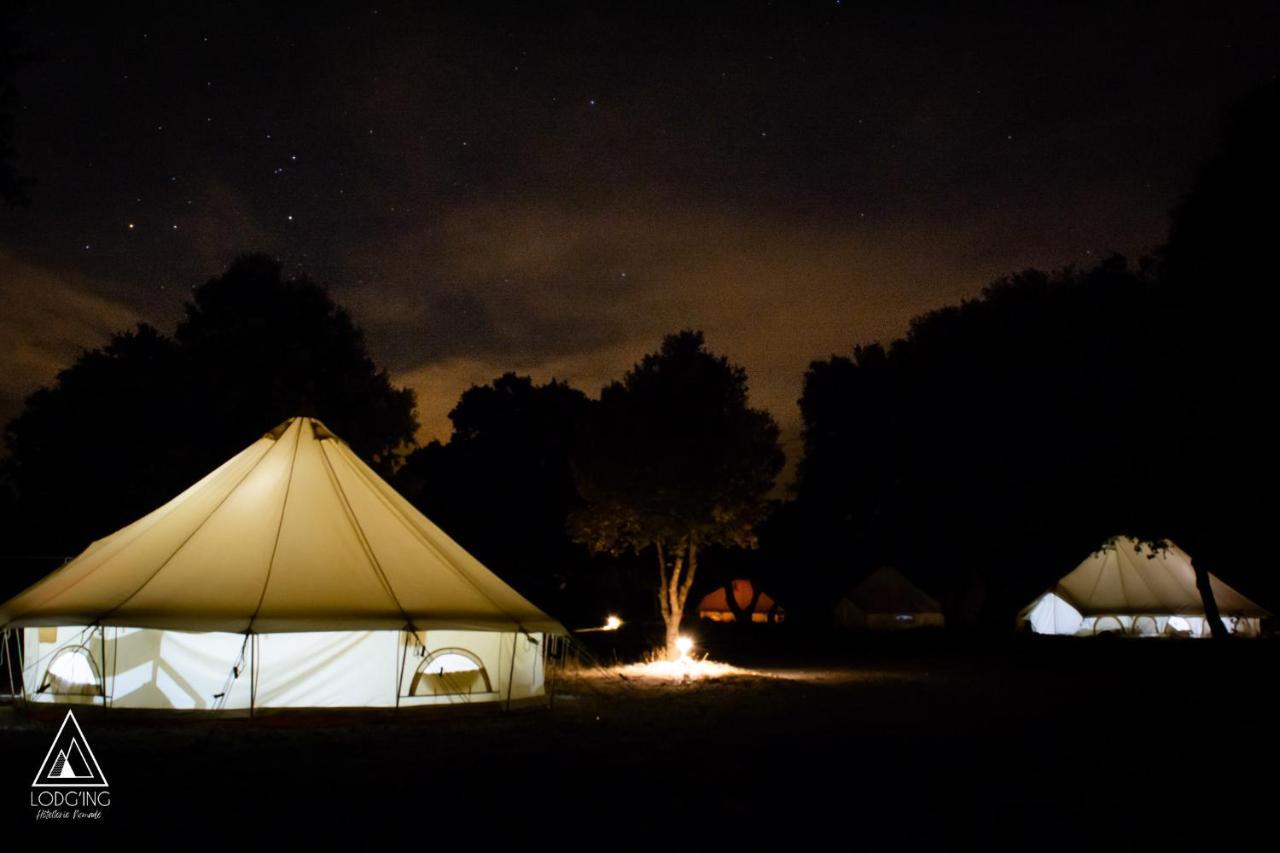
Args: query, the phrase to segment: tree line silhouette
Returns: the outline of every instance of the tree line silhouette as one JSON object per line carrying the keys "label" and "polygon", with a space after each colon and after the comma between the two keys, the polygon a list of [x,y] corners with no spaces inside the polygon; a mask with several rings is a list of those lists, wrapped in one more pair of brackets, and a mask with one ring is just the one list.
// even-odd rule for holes
{"label": "tree line silhouette", "polygon": [[1088,269],[1019,272],[988,285],[977,298],[918,316],[902,338],[811,363],[800,400],[804,452],[788,499],[766,500],[783,463],[774,420],[748,404],[746,375],[691,330],[674,334],[596,398],[557,380],[543,384],[509,373],[464,392],[451,413],[452,436],[415,448],[414,397],[372,362],[359,329],[324,289],[302,278],[288,279],[275,259],[249,254],[197,289],[172,337],[144,324],[83,355],[48,387],[36,391],[4,432],[8,454],[0,471],[5,569],[0,585],[12,592],[101,536],[159,505],[278,422],[298,413],[317,416],[381,469],[410,500],[519,590],[568,624],[596,624],[610,604],[662,616],[669,634],[690,597],[745,574],[784,603],[790,618],[821,625],[847,586],[877,565],[893,563],[944,601],[952,624],[1008,630],[1015,611],[1113,534],[1177,541],[1202,565],[1267,604],[1280,600],[1266,535],[1274,461],[1270,402],[1274,287],[1270,242],[1276,232],[1278,87],[1272,85],[1234,112],[1220,146],[1173,212],[1168,242],[1138,265],[1113,256]]}

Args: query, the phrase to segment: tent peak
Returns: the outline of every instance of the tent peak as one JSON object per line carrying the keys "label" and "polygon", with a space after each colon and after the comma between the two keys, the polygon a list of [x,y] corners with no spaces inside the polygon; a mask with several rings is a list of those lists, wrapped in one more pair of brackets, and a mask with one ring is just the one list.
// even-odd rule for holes
{"label": "tent peak", "polygon": [[1092,554],[1100,556],[1112,552],[1126,550],[1151,560],[1162,558],[1171,554],[1185,559],[1190,563],[1190,557],[1169,538],[1164,537],[1148,540],[1126,534],[1117,534],[1105,539]]}
{"label": "tent peak", "polygon": [[298,415],[287,419],[267,432],[264,436],[276,440],[282,437],[295,422],[302,421],[305,425],[309,425],[316,440],[332,439],[341,441],[340,438],[315,417],[303,415]]}

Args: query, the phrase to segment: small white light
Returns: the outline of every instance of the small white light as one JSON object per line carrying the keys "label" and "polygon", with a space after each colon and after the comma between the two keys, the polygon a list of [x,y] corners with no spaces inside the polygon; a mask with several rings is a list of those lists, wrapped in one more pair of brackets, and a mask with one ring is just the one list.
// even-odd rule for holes
{"label": "small white light", "polygon": [[692,639],[686,636],[680,636],[676,641],[676,647],[683,657],[687,657],[692,649],[694,644]]}
{"label": "small white light", "polygon": [[606,617],[606,622],[603,629],[607,631],[613,631],[618,629],[622,624],[622,620],[616,615],[611,614]]}

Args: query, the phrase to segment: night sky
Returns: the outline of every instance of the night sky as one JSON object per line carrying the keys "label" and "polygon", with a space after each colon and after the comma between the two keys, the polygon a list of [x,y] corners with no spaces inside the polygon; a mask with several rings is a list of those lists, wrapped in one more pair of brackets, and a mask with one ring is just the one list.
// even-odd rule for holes
{"label": "night sky", "polygon": [[375,360],[417,391],[424,438],[448,435],[445,415],[465,387],[508,370],[567,379],[592,394],[679,327],[704,328],[710,346],[748,368],[755,402],[773,410],[794,450],[802,373],[810,360],[902,333],[913,314],[975,294],[991,279],[1022,268],[1088,264],[1113,251],[1137,258],[1161,242],[1169,210],[1216,132],[1224,107],[1276,73],[1277,4],[964,4],[754,3],[578,6],[529,2],[304,7],[267,13],[259,3],[169,4],[123,13],[35,3],[15,24],[29,60],[17,75],[17,169],[32,180],[30,208],[0,210],[0,418],[15,414],[23,396],[112,332],[143,320],[171,332],[190,288],[219,273],[237,253],[262,249],[328,286],[364,328]]}

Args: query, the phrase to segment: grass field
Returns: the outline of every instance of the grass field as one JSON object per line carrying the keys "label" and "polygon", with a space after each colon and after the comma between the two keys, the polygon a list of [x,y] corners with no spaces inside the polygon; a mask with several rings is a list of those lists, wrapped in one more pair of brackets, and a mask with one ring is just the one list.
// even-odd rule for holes
{"label": "grass field", "polygon": [[[389,839],[415,845],[475,843],[488,847],[508,838],[580,847],[786,844],[788,848],[1169,851],[1275,849],[1280,811],[1276,781],[1280,744],[1276,698],[1279,646],[1272,641],[1236,642],[1029,639],[963,646],[940,638],[891,639],[817,654],[797,643],[772,654],[712,650],[756,674],[688,683],[649,683],[592,671],[559,680],[553,708],[537,711],[276,716],[252,720],[140,719],[113,712],[77,714],[111,786],[113,800],[100,829],[165,847],[253,848],[269,839],[303,835],[380,846]],[[62,715],[35,717],[0,707],[0,825],[15,831],[37,828],[48,838],[66,827],[36,826],[28,801],[30,783]]]}

